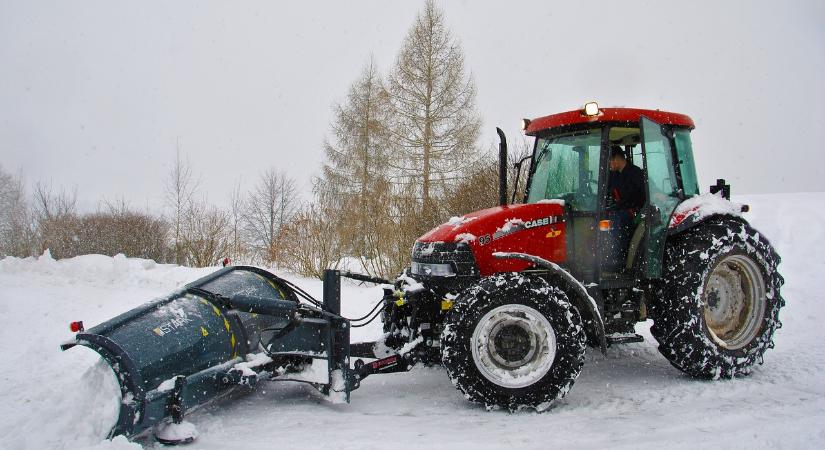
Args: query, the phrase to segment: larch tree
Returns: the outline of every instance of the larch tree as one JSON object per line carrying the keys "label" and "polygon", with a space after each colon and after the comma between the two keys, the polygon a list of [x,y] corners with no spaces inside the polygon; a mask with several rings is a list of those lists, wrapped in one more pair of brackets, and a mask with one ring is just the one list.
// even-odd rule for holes
{"label": "larch tree", "polygon": [[462,171],[476,159],[476,147],[480,126],[480,119],[475,109],[475,85],[470,75],[466,74],[463,51],[445,24],[443,13],[429,0],[404,39],[393,71],[389,77],[388,85],[394,117],[393,138],[397,145],[398,158],[389,158],[397,172],[397,180],[404,184],[412,184],[424,217],[432,215],[435,203],[459,177]]}
{"label": "larch tree", "polygon": [[374,214],[378,209],[381,220],[385,219],[386,214],[384,205],[375,205],[385,197],[380,194],[386,189],[388,171],[387,150],[390,144],[388,130],[389,116],[389,97],[374,63],[372,57],[359,77],[351,86],[345,102],[334,107],[334,116],[332,124],[332,138],[324,143],[324,149],[327,161],[323,164],[323,174],[316,186],[316,199],[323,204],[320,209],[333,209],[339,211],[337,233],[342,243],[346,243],[349,251],[360,259],[368,271],[368,260],[377,257],[378,250],[368,242],[367,236],[374,234]]}

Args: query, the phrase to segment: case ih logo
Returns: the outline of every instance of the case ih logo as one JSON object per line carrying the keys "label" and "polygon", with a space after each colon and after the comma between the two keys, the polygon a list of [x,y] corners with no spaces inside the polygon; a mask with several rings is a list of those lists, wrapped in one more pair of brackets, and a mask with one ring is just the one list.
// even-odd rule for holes
{"label": "case ih logo", "polygon": [[548,217],[526,222],[524,226],[528,229],[548,225],[556,222],[556,218],[557,217],[553,216]]}
{"label": "case ih logo", "polygon": [[[549,216],[547,217],[533,220],[525,222],[520,219],[511,219],[506,222],[504,226],[495,232],[492,237],[492,240],[497,240],[512,234],[523,230],[546,226],[562,221],[562,216]],[[489,242],[489,234],[479,239],[480,244],[483,245]]]}

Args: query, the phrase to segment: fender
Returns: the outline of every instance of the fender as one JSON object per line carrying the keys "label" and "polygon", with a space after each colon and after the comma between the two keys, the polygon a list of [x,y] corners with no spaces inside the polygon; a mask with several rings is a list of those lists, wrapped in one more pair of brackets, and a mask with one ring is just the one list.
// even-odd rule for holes
{"label": "fender", "polygon": [[601,351],[605,355],[607,347],[604,322],[597,305],[594,299],[588,294],[586,289],[579,281],[563,268],[552,262],[536,256],[523,253],[507,252],[494,252],[493,257],[500,259],[518,259],[530,262],[547,270],[561,277],[577,295],[580,301],[575,303],[584,306],[593,319]]}
{"label": "fender", "polygon": [[688,199],[678,205],[672,214],[668,226],[668,234],[671,235],[677,234],[694,227],[713,217],[726,217],[742,219],[742,213],[749,211],[749,206],[732,202],[714,194],[702,194]]}

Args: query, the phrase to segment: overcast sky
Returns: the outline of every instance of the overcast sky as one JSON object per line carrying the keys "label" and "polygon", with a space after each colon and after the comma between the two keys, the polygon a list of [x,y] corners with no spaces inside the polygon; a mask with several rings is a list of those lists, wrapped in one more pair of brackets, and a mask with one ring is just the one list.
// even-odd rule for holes
{"label": "overcast sky", "polygon": [[[424,2],[354,1],[260,2],[190,1],[0,1],[0,163],[5,171],[22,173],[28,182],[42,180],[77,190],[81,206],[91,210],[101,198],[125,198],[136,208],[163,206],[163,180],[173,163],[177,143],[201,179],[202,192],[214,203],[225,204],[235,181],[251,188],[262,169],[272,166],[289,171],[306,193],[322,159],[321,144],[328,133],[333,103],[341,101],[372,53],[384,73],[392,67],[401,42]],[[668,110],[689,114],[698,125],[692,136],[703,187],[721,176],[731,181],[734,193],[825,191],[825,1],[679,1],[542,1],[439,1],[449,26],[461,43],[478,90],[477,103],[485,125],[479,145],[490,148],[495,142],[495,126],[501,126],[515,142],[520,120],[573,109],[592,99],[604,106],[627,106]]]}

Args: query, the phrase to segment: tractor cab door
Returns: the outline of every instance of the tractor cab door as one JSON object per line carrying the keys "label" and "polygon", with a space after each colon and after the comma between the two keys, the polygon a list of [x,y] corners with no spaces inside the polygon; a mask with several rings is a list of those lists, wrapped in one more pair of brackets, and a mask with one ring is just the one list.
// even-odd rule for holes
{"label": "tractor cab door", "polygon": [[600,178],[600,173],[607,170],[602,157],[602,126],[537,138],[526,197],[527,203],[534,203],[547,199],[564,200],[566,228],[565,237],[566,258],[563,264],[577,279],[589,282],[595,280],[597,259],[596,244],[601,192],[599,187],[605,183]]}
{"label": "tractor cab door", "polygon": [[661,276],[664,244],[666,238],[668,225],[672,213],[681,200],[682,194],[680,190],[674,163],[672,141],[667,135],[662,125],[643,116],[640,126],[647,192],[647,201],[644,208],[645,232],[646,242],[643,262],[641,266],[644,276],[648,278],[657,278]]}

